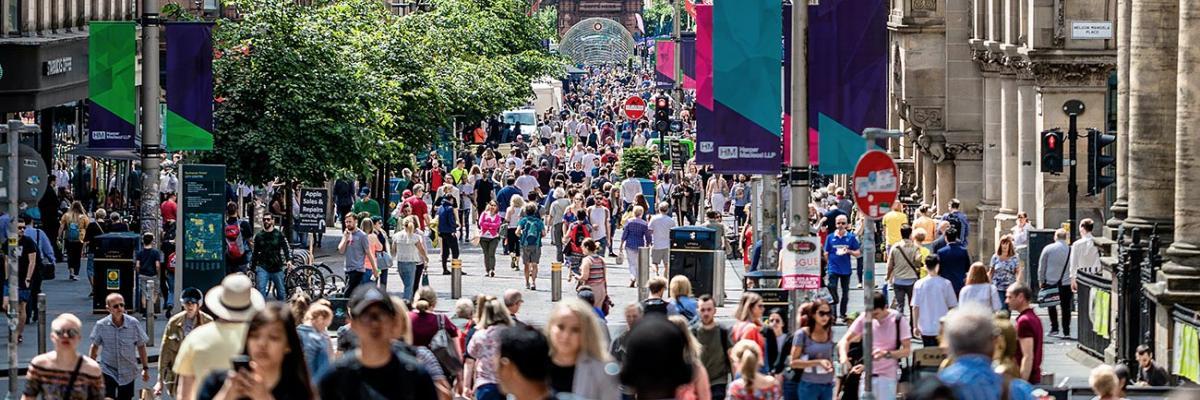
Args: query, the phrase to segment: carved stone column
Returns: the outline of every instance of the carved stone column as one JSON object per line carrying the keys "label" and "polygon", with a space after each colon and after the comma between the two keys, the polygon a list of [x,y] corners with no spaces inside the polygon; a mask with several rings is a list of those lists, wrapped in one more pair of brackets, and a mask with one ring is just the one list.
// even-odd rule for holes
{"label": "carved stone column", "polygon": [[994,71],[984,73],[984,131],[982,154],[983,195],[977,208],[979,212],[979,223],[973,237],[969,238],[968,243],[981,243],[983,248],[989,248],[989,244],[995,242],[996,218],[998,214],[1004,187],[1003,178],[1003,155],[1001,147],[1002,136],[1001,77],[995,70],[996,65],[989,62],[979,64],[986,71]]}
{"label": "carved stone column", "polygon": [[1017,150],[1019,164],[1017,168],[1019,177],[1017,183],[1017,210],[1029,213],[1036,208],[1036,180],[1040,170],[1038,166],[1040,162],[1038,155],[1039,151],[1039,133],[1036,128],[1036,116],[1037,98],[1033,81],[1021,79],[1018,83],[1017,90],[1018,137]]}
{"label": "carved stone column", "polygon": [[1176,130],[1174,214],[1175,239],[1166,252],[1171,261],[1162,270],[1167,281],[1167,291],[1172,292],[1188,292],[1194,301],[1200,300],[1200,74],[1200,38],[1200,0],[1179,0],[1178,73],[1178,95],[1176,111]]}
{"label": "carved stone column", "polygon": [[1174,206],[1175,164],[1169,161],[1175,157],[1176,75],[1178,55],[1178,19],[1179,0],[1138,0],[1133,2],[1130,41],[1128,181],[1128,215],[1124,222],[1126,226],[1148,229],[1159,223],[1160,235],[1171,238],[1169,231],[1173,229]]}
{"label": "carved stone column", "polygon": [[1116,160],[1117,179],[1115,183],[1116,187],[1116,199],[1111,208],[1114,216],[1105,222],[1110,231],[1110,237],[1115,239],[1116,231],[1127,217],[1128,207],[1128,162],[1129,130],[1129,89],[1130,67],[1130,42],[1132,7],[1133,0],[1117,0],[1118,18],[1116,23],[1117,31],[1117,95]]}

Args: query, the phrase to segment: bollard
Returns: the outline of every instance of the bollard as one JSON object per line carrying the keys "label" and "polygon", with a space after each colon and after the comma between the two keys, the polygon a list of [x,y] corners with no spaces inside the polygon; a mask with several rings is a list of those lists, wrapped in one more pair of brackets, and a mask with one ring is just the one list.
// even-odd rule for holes
{"label": "bollard", "polygon": [[48,323],[46,319],[46,293],[39,293],[37,296],[37,322],[38,344],[38,354],[46,353],[47,343],[47,329]]}
{"label": "bollard", "polygon": [[146,308],[146,331],[148,338],[146,345],[146,347],[154,347],[155,329],[155,318],[156,314],[153,310],[157,307],[158,297],[157,288],[155,280],[151,279],[147,281],[148,293],[146,294],[150,303]]}
{"label": "bollard", "polygon": [[551,267],[551,289],[552,301],[557,301],[561,300],[562,294],[562,263],[558,262],[552,262]]}
{"label": "bollard", "polygon": [[451,299],[459,299],[462,294],[462,285],[461,281],[462,277],[461,260],[457,259],[453,259],[451,262],[452,280],[452,288]]}
{"label": "bollard", "polygon": [[714,260],[713,273],[712,298],[716,307],[723,307],[725,299],[725,271],[726,265],[725,252],[722,250],[716,250],[713,255]]}
{"label": "bollard", "polygon": [[649,268],[651,260],[651,247],[643,246],[638,249],[638,273],[636,283],[638,295],[638,301],[640,302],[644,300],[648,297],[648,292],[646,286],[649,276]]}

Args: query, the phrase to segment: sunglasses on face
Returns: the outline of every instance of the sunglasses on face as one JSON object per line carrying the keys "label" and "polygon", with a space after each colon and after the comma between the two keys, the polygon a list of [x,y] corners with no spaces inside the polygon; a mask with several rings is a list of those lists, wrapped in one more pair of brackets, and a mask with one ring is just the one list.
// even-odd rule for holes
{"label": "sunglasses on face", "polygon": [[123,309],[125,306],[125,304],[123,303],[117,303],[109,305],[109,308],[113,309],[117,309],[119,308]]}
{"label": "sunglasses on face", "polygon": [[830,311],[822,310],[817,312],[817,315],[826,317],[831,315],[831,313]]}
{"label": "sunglasses on face", "polygon": [[57,329],[53,330],[53,334],[60,338],[71,339],[76,338],[80,336],[80,330],[75,328],[68,329]]}

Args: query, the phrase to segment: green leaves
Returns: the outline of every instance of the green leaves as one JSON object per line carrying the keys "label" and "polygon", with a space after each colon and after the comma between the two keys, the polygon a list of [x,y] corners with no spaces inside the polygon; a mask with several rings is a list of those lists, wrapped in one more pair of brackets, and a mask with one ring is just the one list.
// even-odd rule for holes
{"label": "green leaves", "polygon": [[630,147],[623,152],[619,164],[620,173],[623,177],[632,171],[636,177],[648,178],[659,161],[659,154],[648,147]]}
{"label": "green leaves", "polygon": [[448,126],[455,115],[478,120],[524,104],[532,95],[529,81],[547,75],[560,75],[564,61],[542,49],[546,20],[527,17],[528,5],[520,0],[436,0],[434,10],[399,18],[377,0],[332,0],[307,6],[291,0],[234,0],[242,19],[220,21],[214,30],[216,114],[215,152],[199,155],[205,161],[226,163],[231,175],[255,184],[278,179],[316,184],[338,175],[368,173],[378,164],[400,160],[431,145],[438,128]]}

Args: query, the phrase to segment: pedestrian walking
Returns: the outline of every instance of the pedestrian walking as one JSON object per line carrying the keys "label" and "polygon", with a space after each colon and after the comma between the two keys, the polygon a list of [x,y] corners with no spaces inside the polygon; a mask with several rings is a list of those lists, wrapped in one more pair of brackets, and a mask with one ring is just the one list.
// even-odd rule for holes
{"label": "pedestrian walking", "polygon": [[602,251],[596,240],[591,239],[585,239],[582,247],[584,255],[581,267],[581,274],[578,281],[577,291],[587,287],[593,292],[594,298],[593,306],[600,309],[607,315],[612,303],[609,297],[607,287],[607,278],[605,262],[598,252]]}
{"label": "pedestrian walking", "polygon": [[716,322],[715,318],[716,310],[715,303],[709,295],[701,295],[698,300],[699,323],[690,329],[692,334],[700,346],[699,362],[704,368],[709,381],[710,397],[715,400],[723,400],[726,394],[729,377],[733,370],[728,354],[732,344],[730,337],[730,331]]}
{"label": "pedestrian walking", "polygon": [[[159,276],[164,259],[162,252],[154,246],[154,234],[146,231],[141,238],[142,246],[135,255],[135,271],[137,271],[137,290],[136,294],[138,309],[144,315],[153,312],[153,304],[150,304],[150,294],[159,290],[150,283]],[[161,293],[155,296],[161,299]]]}
{"label": "pedestrian walking", "polygon": [[366,273],[365,264],[367,255],[372,253],[368,237],[363,231],[358,229],[358,217],[353,213],[347,213],[343,220],[344,231],[338,247],[338,252],[344,255],[344,266],[346,287],[343,296],[349,296],[363,281]]}
{"label": "pedestrian walking", "polygon": [[1049,336],[1058,336],[1060,331],[1059,309],[1061,312],[1062,337],[1070,337],[1070,333],[1072,293],[1067,277],[1069,276],[1069,260],[1072,248],[1067,244],[1068,232],[1061,228],[1056,230],[1054,236],[1055,242],[1044,247],[1039,259],[1038,278],[1041,289],[1036,298],[1039,302],[1058,297],[1058,302],[1048,301],[1042,305],[1049,308],[1049,318],[1051,325]]}
{"label": "pedestrian walking", "polygon": [[941,275],[949,281],[952,285],[955,293],[959,292],[965,284],[966,276],[972,262],[971,257],[966,248],[966,242],[960,240],[960,234],[962,231],[952,227],[945,231],[946,246],[936,251],[939,258],[941,269]]}
{"label": "pedestrian walking", "polygon": [[497,362],[499,358],[500,335],[513,324],[501,300],[489,295],[483,301],[476,327],[480,332],[472,337],[466,347],[466,353],[470,356],[465,360],[464,377],[464,386],[472,389],[474,400],[501,400],[505,398],[500,389],[497,374]]}
{"label": "pedestrian walking", "polygon": [[375,269],[375,280],[379,286],[386,290],[389,271],[394,262],[389,239],[386,230],[381,222],[375,222],[370,232],[369,240],[372,246]]}
{"label": "pedestrian walking", "polygon": [[[236,272],[246,273],[252,260],[252,248],[253,228],[249,222],[239,218],[239,209],[236,203],[226,202],[226,218],[223,230],[225,238],[225,253],[227,274],[238,273]],[[127,225],[120,221],[120,216],[114,211],[111,215],[112,222],[108,228],[109,232],[123,232],[129,230]]]}
{"label": "pedestrian walking", "polygon": [[414,216],[408,216],[401,221],[403,228],[392,235],[392,252],[403,287],[402,298],[406,300],[411,300],[416,289],[416,272],[418,264],[428,264],[428,257],[423,237],[416,229],[418,218]]}
{"label": "pedestrian walking", "polygon": [[956,398],[962,400],[989,400],[994,399],[1033,400],[1032,386],[1024,380],[1007,378],[993,370],[993,356],[996,330],[992,313],[985,307],[974,304],[967,304],[951,313],[947,318],[945,324],[945,335],[948,351],[953,362],[937,374],[937,379],[952,390]]}
{"label": "pedestrian walking", "polygon": [[922,265],[916,260],[921,260],[921,248],[912,237],[912,227],[906,224],[899,228],[899,234],[902,238],[889,249],[887,260],[887,271],[885,280],[891,284],[893,296],[893,307],[903,313],[913,294],[913,286],[921,276]]}
{"label": "pedestrian walking", "polygon": [[[1000,238],[995,254],[991,257],[989,274],[992,283],[997,290],[998,297],[1002,300],[1008,287],[1021,280],[1022,272],[1022,268],[1015,243],[1014,235],[1006,234]],[[1001,308],[1007,310],[1007,305],[1001,301]]]}
{"label": "pedestrian walking", "polygon": [[89,282],[89,291],[94,287],[93,283],[94,277],[94,263],[95,255],[99,250],[100,241],[95,238],[107,232],[105,228],[107,213],[104,209],[97,209],[94,213],[94,218],[88,223],[83,239],[83,244],[86,250],[86,271]]}
{"label": "pedestrian walking", "polygon": [[675,228],[679,224],[669,215],[670,209],[670,205],[664,200],[657,202],[658,214],[651,218],[649,225],[649,229],[651,236],[651,265],[653,268],[653,274],[659,275],[667,269],[669,260],[670,238],[671,229]]}
{"label": "pedestrian walking", "polygon": [[160,341],[161,345],[159,355],[158,380],[154,386],[154,392],[156,396],[162,396],[164,389],[171,398],[177,398],[177,376],[174,370],[176,357],[183,341],[196,328],[212,322],[213,318],[201,310],[202,293],[197,288],[187,288],[181,294],[181,301],[183,310],[175,314],[168,320]]}
{"label": "pedestrian walking", "polygon": [[135,392],[135,381],[139,376],[144,383],[149,381],[149,367],[146,350],[147,335],[143,326],[137,319],[125,314],[126,306],[125,299],[119,294],[114,293],[106,296],[106,305],[109,315],[98,321],[94,326],[89,338],[91,343],[88,355],[99,362],[104,380],[105,397],[117,400],[131,400]]}
{"label": "pedestrian walking", "polygon": [[[1101,266],[1100,261],[1100,256],[1098,248],[1095,244],[1095,239],[1092,233],[1094,228],[1094,221],[1089,218],[1084,218],[1079,224],[1080,239],[1071,244],[1071,250],[1069,259],[1070,283],[1072,293],[1077,292],[1076,275],[1079,270],[1091,271],[1094,272],[1099,270]],[[1069,315],[1069,310],[1065,312]]]}
{"label": "pedestrian walking", "polygon": [[691,323],[681,315],[668,316],[668,321],[684,334],[684,347],[683,351],[684,357],[693,372],[693,377],[691,381],[678,387],[674,398],[680,400],[711,400],[710,383],[706,369],[700,361],[700,344],[690,331]]}
{"label": "pedestrian walking", "polygon": [[510,205],[507,209],[501,207],[500,209],[504,216],[506,232],[503,255],[512,255],[512,260],[511,268],[515,271],[519,269],[519,257],[520,239],[517,235],[517,229],[519,221],[523,218],[524,212],[525,200],[517,193],[507,200]]}
{"label": "pedestrian walking", "polygon": [[623,224],[621,240],[622,248],[625,254],[625,259],[631,278],[629,287],[634,287],[639,276],[640,265],[639,249],[649,244],[652,239],[648,224],[643,218],[645,209],[640,206],[632,206],[632,215],[625,220]]}
{"label": "pedestrian walking", "polygon": [[[850,343],[861,340],[865,323],[873,324],[872,347],[873,351],[871,355],[863,355],[873,357],[872,370],[862,372],[872,374],[872,391],[876,399],[887,400],[896,398],[899,375],[899,359],[906,358],[911,354],[911,333],[908,327],[910,322],[897,311],[888,309],[885,295],[875,291],[872,300],[871,308],[856,319],[838,344],[839,358],[844,362],[843,371],[851,371],[851,366],[845,361],[850,359],[849,354]],[[859,389],[860,394],[866,390],[862,380]]]}
{"label": "pedestrian walking", "polygon": [[220,400],[250,398],[255,399],[314,399],[314,391],[302,349],[303,345],[297,331],[294,317],[285,303],[271,301],[249,321],[241,356],[234,359],[234,368],[230,370],[213,370],[204,380],[199,389],[198,400]]}
{"label": "pedestrian walking", "polygon": [[274,300],[281,301],[285,299],[286,287],[284,281],[285,267],[291,267],[290,247],[281,230],[277,229],[274,215],[267,214],[262,217],[263,230],[257,233],[254,238],[255,247],[252,258],[256,266],[256,288],[265,297],[269,295],[268,289],[274,288]]}
{"label": "pedestrian walking", "polygon": [[958,295],[960,304],[977,303],[993,311],[1000,310],[1002,301],[996,288],[988,277],[987,268],[982,262],[977,262],[972,265],[968,274],[966,284]]}
{"label": "pedestrian walking", "polygon": [[564,254],[564,237],[566,232],[566,228],[564,218],[572,203],[566,190],[561,187],[557,187],[552,193],[554,199],[550,204],[548,211],[546,224],[550,229],[552,242],[555,247],[556,256],[556,260],[561,263],[565,261]]}
{"label": "pedestrian walking", "polygon": [[765,308],[762,297],[755,293],[743,293],[736,310],[734,314],[735,322],[731,329],[731,340],[736,343],[745,340],[749,340],[755,343],[759,346],[760,356],[765,348],[765,340],[761,334],[763,315]]}
{"label": "pedestrian walking", "polygon": [[685,275],[676,275],[670,279],[669,283],[670,305],[691,324],[696,324],[699,320],[698,303],[692,296],[692,286],[690,281]]}
{"label": "pedestrian walking", "polygon": [[524,216],[518,221],[516,234],[519,238],[521,262],[524,267],[524,274],[526,289],[536,291],[536,280],[541,253],[542,239],[545,234],[545,226],[538,214],[537,204],[531,203],[524,206]]}
{"label": "pedestrian walking", "polygon": [[833,400],[834,350],[833,331],[834,319],[832,305],[819,299],[802,305],[799,314],[798,328],[793,335],[789,365],[799,378],[796,391],[793,395],[798,399],[809,400]]}
{"label": "pedestrian walking", "polygon": [[332,342],[327,332],[329,326],[332,321],[333,314],[328,301],[323,299],[311,304],[308,303],[309,299],[304,294],[297,294],[292,300],[293,317],[299,316],[301,324],[297,325],[296,330],[301,340],[304,357],[309,374],[314,379],[319,379],[327,370],[332,361],[333,353]]}
{"label": "pedestrian walking", "polygon": [[685,330],[663,318],[648,318],[631,328],[627,341],[627,356],[620,373],[620,382],[635,394],[635,398],[646,399],[660,399],[675,398],[680,387],[693,382],[696,369],[693,360],[693,356],[685,352],[688,340]]}
{"label": "pedestrian walking", "polygon": [[518,326],[501,331],[499,335],[495,378],[501,392],[512,396],[517,400],[543,400],[553,396],[548,383],[550,376],[550,349],[547,340],[541,333],[529,326]]}
{"label": "pedestrian walking", "polygon": [[58,316],[51,323],[50,338],[54,347],[52,351],[35,356],[30,362],[25,377],[25,385],[22,398],[28,400],[99,400],[104,398],[104,381],[99,364],[92,358],[78,353],[77,348],[81,338],[82,323],[75,315],[67,313]]}
{"label": "pedestrian walking", "polygon": [[1018,257],[1020,261],[1020,266],[1024,267],[1029,265],[1029,231],[1034,228],[1030,222],[1027,212],[1022,211],[1017,213],[1017,221],[1011,230],[1011,235],[1016,251]]}
{"label": "pedestrian walking", "polygon": [[[33,238],[27,233],[20,236],[19,243],[20,254],[18,258],[18,291],[15,302],[18,312],[16,332],[18,344],[23,342],[23,331],[27,321],[31,321],[36,312],[34,300],[41,289],[43,275],[41,270],[42,252]],[[23,215],[18,224],[18,231],[27,232],[27,226],[32,223],[28,215]],[[15,304],[10,301],[8,306]]]}
{"label": "pedestrian walking", "polygon": [[828,261],[827,274],[829,281],[828,286],[834,302],[841,305],[837,317],[842,320],[846,319],[849,297],[849,291],[851,271],[851,257],[857,257],[861,255],[861,245],[855,233],[848,231],[848,218],[844,215],[837,215],[835,219],[836,230],[826,238],[824,245],[824,252]]}
{"label": "pedestrian walking", "polygon": [[939,342],[940,321],[951,309],[958,306],[958,299],[951,283],[940,275],[941,267],[938,257],[930,255],[926,260],[927,276],[917,281],[913,289],[913,294],[911,303],[913,316],[912,320],[916,322],[914,334],[921,339],[924,346],[929,347],[937,346]]}
{"label": "pedestrian walking", "polygon": [[[617,363],[624,363],[626,351],[625,343],[631,330],[627,329],[616,337],[609,346],[609,353]],[[627,303],[623,309],[623,314],[627,327],[631,328],[639,322],[644,315],[643,308],[639,302]]]}
{"label": "pedestrian walking", "polygon": [[423,286],[417,291],[414,303],[414,310],[409,312],[413,337],[412,345],[429,347],[435,335],[444,329],[450,338],[458,338],[461,333],[445,314],[434,311],[437,304],[437,294],[431,287]]}
{"label": "pedestrian walking", "polygon": [[492,201],[487,203],[486,207],[480,216],[478,224],[480,229],[479,242],[484,258],[485,274],[490,277],[495,277],[496,255],[496,249],[501,240],[500,235],[500,229],[504,220],[498,213],[496,202]]}
{"label": "pedestrian walking", "polygon": [[360,222],[360,230],[364,235],[368,250],[364,256],[363,263],[364,273],[359,284],[375,284],[378,280],[378,276],[380,269],[378,253],[383,250],[383,243],[375,232],[378,230],[375,222],[367,213],[358,214]]}
{"label": "pedestrian walking", "polygon": [[598,400],[616,400],[620,398],[616,377],[608,371],[610,360],[603,343],[605,339],[596,315],[591,306],[578,299],[566,299],[554,304],[546,327],[547,335],[551,345],[550,386],[556,393],[570,393],[579,398]]}
{"label": "pedestrian walking", "polygon": [[209,290],[204,297],[204,304],[212,313],[215,322],[196,327],[183,339],[174,362],[173,369],[178,378],[178,398],[182,400],[195,399],[201,382],[214,370],[233,368],[231,360],[234,356],[243,352],[248,323],[257,311],[263,308],[265,303],[261,293],[255,290],[249,278],[241,274],[232,274],[225,277],[220,285]]}
{"label": "pedestrian walking", "polygon": [[762,349],[752,340],[741,340],[734,344],[730,357],[734,360],[734,364],[740,373],[740,377],[729,384],[727,398],[737,400],[779,400],[784,397],[779,383],[773,376],[759,372],[762,361]]}
{"label": "pedestrian walking", "polygon": [[1030,288],[1022,284],[1016,284],[1008,288],[1006,299],[1009,309],[1018,313],[1015,324],[1017,332],[1018,342],[1017,358],[1020,366],[1020,377],[1033,385],[1037,385],[1041,383],[1044,336],[1041,320],[1036,314],[1031,304],[1033,294]]}
{"label": "pedestrian walking", "polygon": [[[781,379],[787,367],[786,359],[791,352],[792,342],[791,337],[784,323],[784,319],[787,312],[778,308],[772,308],[767,314],[767,321],[761,331],[764,341],[763,366],[767,373]],[[794,391],[797,389],[793,386],[789,388]]]}
{"label": "pedestrian walking", "polygon": [[588,206],[588,216],[591,228],[591,238],[596,241],[599,248],[598,254],[602,255],[610,249],[610,236],[608,230],[611,213],[610,209],[606,205],[603,196],[597,195],[592,198],[594,204]]}
{"label": "pedestrian walking", "polygon": [[81,262],[83,255],[83,240],[86,229],[90,223],[85,211],[81,202],[77,201],[73,201],[67,212],[63,215],[59,225],[58,236],[63,238],[64,246],[64,252],[66,256],[69,272],[69,280],[75,281],[80,274]]}
{"label": "pedestrian walking", "polygon": [[409,311],[405,301],[396,296],[389,297],[397,311],[397,315],[391,336],[393,340],[391,351],[413,357],[428,373],[433,382],[439,400],[451,400],[456,393],[452,392],[452,386],[440,364],[437,357],[428,347],[412,346],[412,339],[411,320],[402,316],[408,315]]}

